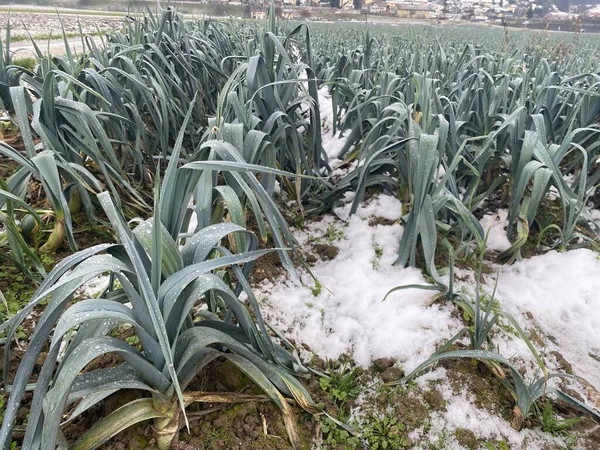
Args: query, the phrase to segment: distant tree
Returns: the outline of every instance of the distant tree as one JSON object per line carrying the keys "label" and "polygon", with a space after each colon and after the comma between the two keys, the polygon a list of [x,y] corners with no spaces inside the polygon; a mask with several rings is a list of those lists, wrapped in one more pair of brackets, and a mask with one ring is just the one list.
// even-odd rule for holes
{"label": "distant tree", "polygon": [[532,19],[533,17],[533,9],[531,5],[527,10],[526,15],[528,19]]}
{"label": "distant tree", "polygon": [[360,10],[362,7],[362,0],[353,0],[353,5],[355,10]]}
{"label": "distant tree", "polygon": [[330,6],[334,8],[340,8],[340,0],[331,0],[330,2]]}

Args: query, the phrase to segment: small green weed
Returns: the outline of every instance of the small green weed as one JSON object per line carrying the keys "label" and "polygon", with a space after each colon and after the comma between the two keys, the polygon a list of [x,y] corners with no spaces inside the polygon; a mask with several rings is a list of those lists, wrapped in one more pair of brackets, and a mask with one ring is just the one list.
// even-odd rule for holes
{"label": "small green weed", "polygon": [[[0,271],[0,277],[5,276],[12,277],[12,281],[9,283],[8,288],[5,292],[0,291],[0,301],[3,305],[0,309],[0,321],[3,322],[21,310],[27,303],[31,297],[35,289],[29,287],[25,287],[25,276],[21,274],[15,275]],[[22,326],[17,327],[16,337],[19,339],[26,339],[27,335],[24,331]]]}
{"label": "small green weed", "polygon": [[326,240],[330,243],[340,239],[344,236],[344,232],[342,230],[336,229],[333,225],[329,225],[331,226],[328,226],[324,236]]}
{"label": "small green weed", "polygon": [[3,421],[4,417],[5,405],[5,396],[4,394],[0,394],[0,422]]}
{"label": "small green weed", "polygon": [[343,230],[337,229],[334,225],[329,225],[323,235],[319,237],[312,235],[308,235],[308,243],[320,243],[324,240],[330,244],[334,242],[343,238],[344,234]]}
{"label": "small green weed", "polygon": [[218,443],[219,447],[223,446],[228,447],[231,437],[228,433],[229,426],[225,426],[225,427],[217,429],[213,428],[205,435],[202,441],[202,448],[213,448],[210,444]]}
{"label": "small green weed", "polygon": [[34,70],[37,64],[37,60],[35,58],[31,57],[24,57],[22,58],[18,58],[11,61],[12,65],[16,66],[21,67],[30,71]]}
{"label": "small green weed", "polygon": [[385,450],[389,449],[393,450],[397,449],[404,448],[408,445],[402,433],[405,428],[403,424],[398,423],[397,419],[388,417],[378,418],[374,416],[363,432],[363,438],[367,441],[369,450]]}
{"label": "small green weed", "polygon": [[547,402],[540,415],[541,427],[543,431],[552,435],[553,436],[562,436],[566,435],[568,430],[578,423],[581,422],[582,418],[564,419],[560,419],[554,412],[550,403]]}
{"label": "small green weed", "polygon": [[374,243],[373,242],[373,247],[375,255],[375,257],[372,262],[373,268],[375,269],[379,268],[379,261],[381,258],[383,254],[383,249],[378,245]]}
{"label": "small green weed", "polygon": [[357,397],[360,391],[358,383],[358,378],[356,374],[356,368],[343,363],[337,370],[328,369],[328,376],[321,377],[320,382],[319,381],[321,389],[329,394],[334,401],[340,408],[349,400]]}
{"label": "small green weed", "polygon": [[140,342],[139,337],[136,335],[125,338],[126,342],[132,346],[136,347],[139,346]]}
{"label": "small green weed", "polygon": [[293,227],[299,229],[304,229],[305,225],[305,220],[303,215],[301,214],[294,214],[294,215],[291,222]]}
{"label": "small green weed", "polygon": [[347,450],[353,450],[362,448],[359,438],[353,436],[346,430],[339,426],[329,418],[325,418],[320,421],[323,434],[324,443],[333,448],[343,448]]}
{"label": "small green weed", "polygon": [[376,258],[379,259],[381,258],[383,254],[383,250],[379,245],[375,244],[373,244],[373,246],[375,253]]}
{"label": "small green weed", "polygon": [[322,287],[321,283],[317,280],[316,282],[315,280],[315,285],[311,290],[313,296],[317,297],[322,291]]}
{"label": "small green weed", "polygon": [[494,442],[489,441],[484,444],[486,449],[487,450],[510,450],[510,447],[507,441],[503,440],[501,441],[492,441]]}
{"label": "small green weed", "polygon": [[45,254],[41,254],[40,256],[40,260],[45,267],[53,267],[56,263],[56,254],[47,253]]}

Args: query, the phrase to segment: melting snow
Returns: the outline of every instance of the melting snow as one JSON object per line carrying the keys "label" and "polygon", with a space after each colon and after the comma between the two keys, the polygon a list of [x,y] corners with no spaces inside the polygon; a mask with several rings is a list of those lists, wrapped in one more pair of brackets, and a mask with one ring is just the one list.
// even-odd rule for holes
{"label": "melting snow", "polygon": [[472,394],[464,391],[458,395],[454,394],[446,381],[437,387],[446,401],[446,410],[433,413],[430,417],[427,428],[423,427],[412,432],[409,436],[416,444],[415,449],[426,449],[431,448],[431,444],[437,444],[442,443],[444,449],[452,450],[465,448],[455,439],[454,432],[459,429],[471,431],[479,439],[508,443],[510,449],[537,450],[556,447],[548,445],[561,443],[559,439],[552,438],[549,434],[545,434],[537,430],[525,429],[519,432],[513,429],[508,422],[496,415],[476,407],[473,402]]}

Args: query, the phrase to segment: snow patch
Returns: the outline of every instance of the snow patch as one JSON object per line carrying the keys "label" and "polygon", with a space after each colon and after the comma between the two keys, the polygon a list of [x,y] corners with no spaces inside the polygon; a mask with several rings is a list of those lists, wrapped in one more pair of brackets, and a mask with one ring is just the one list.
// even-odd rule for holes
{"label": "snow patch", "polygon": [[504,209],[501,209],[494,213],[484,215],[480,222],[484,232],[487,236],[486,248],[492,250],[502,252],[510,248],[511,244],[507,236],[506,231],[508,223],[507,219],[508,211]]}
{"label": "snow patch", "polygon": [[437,304],[429,307],[424,306],[431,296],[431,292],[416,289],[396,291],[382,302],[389,290],[400,285],[415,284],[427,284],[419,270],[395,266],[402,229],[399,224],[370,226],[368,218],[376,216],[394,220],[401,216],[401,203],[393,197],[382,195],[359,208],[358,213],[350,217],[346,225],[329,216],[295,234],[300,244],[308,241],[308,236],[323,236],[324,229],[334,227],[337,232],[344,232],[344,237],[334,242],[340,253],[331,261],[318,263],[311,269],[323,288],[316,290],[311,277],[306,273],[301,274],[301,282],[294,282],[288,278],[261,286],[262,311],[268,321],[299,344],[306,344],[322,359],[336,359],[345,354],[351,355],[357,364],[366,367],[375,359],[389,357],[398,359],[410,371],[434,352],[439,341],[456,333],[461,326],[459,321],[451,317],[452,306]]}
{"label": "snow patch", "polygon": [[[402,204],[397,198],[387,195],[380,195],[363,204],[357,211],[355,215],[363,220],[372,217],[377,217],[392,221],[396,221],[400,219],[402,215]],[[344,197],[342,205],[334,208],[334,213],[342,220],[347,221],[350,217],[350,212],[355,194],[354,192],[347,192]]]}
{"label": "snow patch", "polygon": [[479,439],[494,441],[505,441],[511,449],[541,450],[548,447],[549,441],[555,440],[540,431],[527,429],[517,432],[503,419],[485,410],[477,408],[470,393],[463,392],[458,395],[453,394],[448,384],[442,386],[441,392],[446,402],[446,411],[433,413],[430,418],[427,430],[423,427],[412,432],[409,436],[414,442],[419,442],[415,449],[430,448],[431,444],[443,443],[443,449],[464,449],[453,435],[458,429],[469,430]]}
{"label": "snow patch", "polygon": [[[546,344],[550,350],[557,350],[572,364],[575,374],[581,376],[594,385],[596,389],[600,388],[600,317],[600,261],[597,253],[587,249],[578,249],[561,253],[554,251],[528,259],[500,269],[497,295],[501,303],[502,309],[512,314],[526,329],[530,329],[536,324],[550,339]],[[534,319],[523,319],[525,313],[531,313]]]}

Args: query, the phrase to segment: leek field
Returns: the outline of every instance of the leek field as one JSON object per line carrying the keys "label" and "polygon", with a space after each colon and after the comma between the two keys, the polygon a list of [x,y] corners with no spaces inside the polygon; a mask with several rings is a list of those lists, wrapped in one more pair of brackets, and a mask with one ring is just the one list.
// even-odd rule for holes
{"label": "leek field", "polygon": [[118,29],[96,36],[79,36],[84,52],[71,51],[66,33],[64,54],[46,55],[44,41],[31,41],[36,57],[25,60],[11,50],[11,24],[2,24],[0,55],[0,337],[2,367],[0,448],[5,449],[406,449],[597,449],[600,445],[600,192],[600,40],[594,35],[503,30],[499,28],[360,24],[291,23],[277,20],[273,10],[266,21],[187,20],[171,7],[124,19]]}

